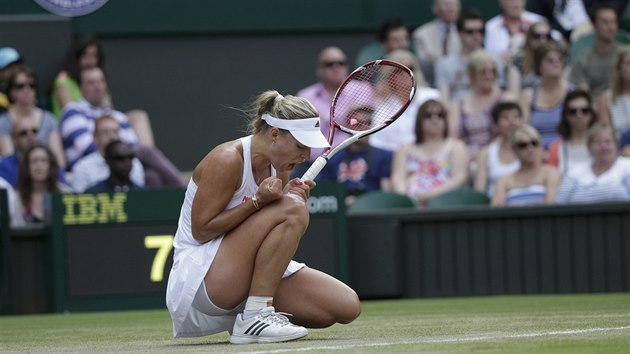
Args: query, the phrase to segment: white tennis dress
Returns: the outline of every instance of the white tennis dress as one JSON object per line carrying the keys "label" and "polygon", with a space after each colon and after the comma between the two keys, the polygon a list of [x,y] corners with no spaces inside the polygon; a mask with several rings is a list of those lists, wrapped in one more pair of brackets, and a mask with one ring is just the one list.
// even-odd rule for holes
{"label": "white tennis dress", "polygon": [[[215,257],[224,236],[218,237],[208,242],[201,244],[192,237],[191,226],[191,209],[197,186],[191,178],[187,188],[179,219],[177,231],[174,240],[174,260],[167,286],[166,301],[173,323],[173,333],[175,337],[185,337],[202,336],[231,330],[235,321],[235,316],[209,316],[197,310],[191,306],[194,298]],[[230,209],[250,199],[259,188],[253,177],[250,152],[251,144],[251,135],[240,139],[243,147],[243,175],[240,188],[235,192],[226,209]],[[282,277],[287,277],[302,268],[305,264],[291,261]],[[276,176],[276,171],[272,168],[271,174]]]}

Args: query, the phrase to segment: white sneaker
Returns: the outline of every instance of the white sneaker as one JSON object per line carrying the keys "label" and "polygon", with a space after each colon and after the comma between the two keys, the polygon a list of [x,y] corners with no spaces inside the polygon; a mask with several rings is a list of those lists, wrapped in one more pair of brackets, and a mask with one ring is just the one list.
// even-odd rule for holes
{"label": "white sneaker", "polygon": [[274,307],[265,307],[257,315],[245,320],[242,313],[237,315],[230,339],[230,342],[234,344],[265,343],[281,342],[293,340],[306,336],[308,332],[306,328],[292,324],[285,315],[287,313],[276,313]]}

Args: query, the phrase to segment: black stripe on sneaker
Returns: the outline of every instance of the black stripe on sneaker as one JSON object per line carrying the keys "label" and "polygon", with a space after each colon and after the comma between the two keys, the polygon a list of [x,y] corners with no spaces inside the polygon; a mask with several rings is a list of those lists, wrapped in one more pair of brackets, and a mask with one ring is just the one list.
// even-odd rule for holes
{"label": "black stripe on sneaker", "polygon": [[259,326],[262,323],[259,321],[257,321],[251,325],[244,333],[246,334],[250,334],[249,332],[255,327]]}
{"label": "black stripe on sneaker", "polygon": [[260,327],[259,329],[255,331],[254,335],[259,336],[261,332],[265,329],[270,326],[269,324],[265,324],[265,325]]}

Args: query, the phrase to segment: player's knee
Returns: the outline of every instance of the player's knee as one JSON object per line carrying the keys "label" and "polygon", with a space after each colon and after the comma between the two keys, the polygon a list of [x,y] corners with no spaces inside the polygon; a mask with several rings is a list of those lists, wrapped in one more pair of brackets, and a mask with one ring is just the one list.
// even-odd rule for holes
{"label": "player's knee", "polygon": [[284,223],[289,226],[297,229],[302,231],[302,234],[305,231],[309,223],[309,215],[308,210],[304,204],[304,202],[293,196],[289,195],[283,196],[280,204],[281,206],[281,214],[285,220]]}
{"label": "player's knee", "polygon": [[338,314],[337,322],[342,324],[346,324],[351,322],[358,318],[361,313],[361,305],[360,300],[357,294],[353,291],[349,291],[342,299],[343,303],[341,307],[341,312],[342,313]]}

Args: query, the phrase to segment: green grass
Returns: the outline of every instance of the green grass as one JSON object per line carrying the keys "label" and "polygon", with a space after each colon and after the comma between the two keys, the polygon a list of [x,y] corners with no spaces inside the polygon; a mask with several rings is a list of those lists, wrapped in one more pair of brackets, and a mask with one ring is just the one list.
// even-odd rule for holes
{"label": "green grass", "polygon": [[164,310],[9,316],[0,317],[0,352],[72,352],[77,353],[108,352],[250,352],[289,353],[299,351],[314,353],[322,352],[385,353],[397,352],[432,353],[628,353],[630,346],[630,293],[617,294],[485,297],[364,301],[362,315],[350,325],[336,325],[327,329],[311,330],[305,339],[289,343],[239,346],[229,344],[227,333],[198,338],[176,339],[171,338],[171,323],[168,313]]}

